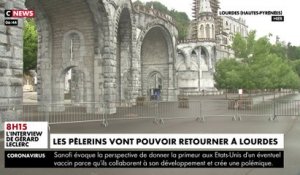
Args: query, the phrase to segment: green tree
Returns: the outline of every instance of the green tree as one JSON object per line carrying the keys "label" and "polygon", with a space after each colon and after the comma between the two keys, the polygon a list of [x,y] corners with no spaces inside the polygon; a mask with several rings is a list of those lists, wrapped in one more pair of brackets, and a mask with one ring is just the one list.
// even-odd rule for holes
{"label": "green tree", "polygon": [[246,38],[241,35],[240,33],[236,33],[234,37],[233,42],[231,47],[234,52],[236,57],[239,58],[243,58],[243,60],[247,62],[249,57],[253,56],[256,42],[255,38],[256,36],[256,31],[254,30],[249,32],[247,37]]}
{"label": "green tree", "polygon": [[138,0],[133,3],[135,5],[145,5],[139,0]]}
{"label": "green tree", "polygon": [[37,34],[36,25],[33,19],[26,19],[24,23],[24,33],[23,37],[24,41],[23,54],[23,62],[24,62],[23,66],[23,70],[25,74],[28,74],[29,70],[34,69],[36,69],[37,63]]}
{"label": "green tree", "polygon": [[287,58],[287,48],[281,43],[277,43],[271,47],[271,53],[273,53],[277,55],[282,58]]}
{"label": "green tree", "polygon": [[287,48],[287,57],[291,60],[293,60],[300,59],[300,47],[298,46],[294,46],[290,44],[292,43],[288,43]]}
{"label": "green tree", "polygon": [[150,8],[154,7],[153,8],[162,12],[162,13],[169,14],[169,11],[167,7],[161,3],[157,1],[151,1],[149,2],[148,2],[144,5],[149,8]]}
{"label": "green tree", "polygon": [[253,30],[249,32],[247,37],[246,39],[247,47],[247,51],[246,52],[248,58],[252,53],[253,55],[254,50],[255,40],[256,35],[256,31],[254,30]]}
{"label": "green tree", "polygon": [[236,34],[233,42],[232,47],[236,55],[239,59],[225,59],[217,62],[214,77],[216,83],[216,87],[220,89],[237,89],[241,88],[249,90],[256,89],[272,89],[289,88],[294,89],[300,87],[300,81],[299,77],[300,73],[300,62],[292,61],[287,60],[285,56],[286,51],[284,45],[272,45],[270,42],[268,37],[262,37],[256,40],[255,39],[255,30],[254,32],[250,32],[248,38],[243,38],[240,34]]}
{"label": "green tree", "polygon": [[247,42],[245,38],[239,33],[237,33],[234,38],[232,46],[232,48],[234,52],[236,57],[239,58],[246,58],[248,57],[247,52]]}
{"label": "green tree", "polygon": [[295,60],[288,62],[290,63],[290,67],[291,65],[294,69],[294,70],[298,75],[299,77],[300,75],[300,60]]}
{"label": "green tree", "polygon": [[215,86],[219,89],[224,89],[233,90],[238,89],[238,88],[241,83],[240,71],[240,67],[241,63],[240,63],[235,59],[224,59],[219,61],[218,61],[215,68],[216,72],[215,70],[214,78],[216,83]]}
{"label": "green tree", "polygon": [[190,22],[190,21],[186,13],[184,12],[179,12],[175,10],[172,10],[169,12],[172,17],[176,22],[176,24],[175,24],[178,30],[178,36],[179,40],[185,39],[186,38],[188,34],[188,30]]}
{"label": "green tree", "polygon": [[260,38],[256,41],[255,42],[253,49],[253,57],[262,57],[267,55],[271,53],[270,52],[272,46],[269,40],[270,39],[266,37],[262,37]]}

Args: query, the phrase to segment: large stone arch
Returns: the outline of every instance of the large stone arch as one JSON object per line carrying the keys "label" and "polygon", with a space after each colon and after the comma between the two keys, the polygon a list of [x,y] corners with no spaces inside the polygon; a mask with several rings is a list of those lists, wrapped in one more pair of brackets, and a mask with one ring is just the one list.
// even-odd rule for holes
{"label": "large stone arch", "polygon": [[145,37],[150,30],[156,27],[160,28],[164,33],[164,37],[166,38],[168,43],[169,49],[168,51],[171,53],[172,57],[169,58],[173,60],[170,60],[172,63],[174,58],[175,52],[175,42],[176,42],[174,38],[173,31],[172,33],[173,30],[170,25],[166,25],[163,20],[153,20],[152,22],[145,24],[145,25],[139,35],[137,39],[136,48],[137,48],[137,52],[140,53],[143,42]]}
{"label": "large stone arch", "polygon": [[161,96],[161,100],[171,100],[174,96],[174,66],[175,46],[170,30],[166,26],[159,22],[155,21],[155,22],[148,24],[147,26],[141,33],[138,40],[137,47],[139,53],[141,65],[142,94],[147,95],[149,90],[147,84],[147,77],[153,68],[156,67],[161,73],[163,78],[163,82]]}
{"label": "large stone arch", "polygon": [[[66,1],[61,1],[57,0],[51,1],[26,0],[26,6],[31,9],[34,9],[36,13],[36,19],[39,36],[38,47],[38,63],[37,67],[38,73],[38,98],[39,104],[44,105],[55,103],[63,103],[63,100],[61,96],[61,87],[57,78],[61,76],[61,70],[68,69],[61,65],[68,65],[68,62],[71,62],[71,67],[77,65],[89,71],[88,73],[84,73],[87,80],[84,85],[88,88],[85,100],[90,102],[95,101],[99,101],[99,96],[94,96],[95,91],[95,79],[101,79],[100,75],[102,75],[102,66],[99,66],[105,46],[105,38],[108,42],[109,39],[103,36],[110,34],[107,33],[109,24],[105,5],[101,1],[95,0],[88,1],[74,0],[71,5]],[[69,60],[70,36],[72,35],[80,41],[80,47],[78,53],[73,57],[79,60]],[[97,77],[93,79],[94,70],[101,70]],[[66,5],[73,10],[65,10]],[[100,67],[101,69],[95,69]],[[79,11],[82,13],[77,13]]]}
{"label": "large stone arch", "polygon": [[[78,73],[83,74],[83,77],[80,77],[80,81],[82,82],[75,82],[77,83],[81,83],[83,89],[79,91],[78,90],[76,95],[81,99],[74,101],[79,103],[86,102],[92,102],[88,100],[93,98],[92,91],[93,91],[92,87],[88,86],[87,86],[90,81],[91,83],[91,77],[92,77],[88,69],[84,67],[81,66],[83,65],[79,62],[74,63],[70,62],[63,65],[62,65],[54,82],[57,86],[56,90],[55,88],[55,93],[58,95],[54,98],[56,98],[58,102],[56,103],[55,103],[54,107],[57,107],[57,104],[63,104],[64,95],[64,82],[65,76],[68,71],[72,69],[72,74],[73,72],[78,79],[80,75],[78,75]],[[52,110],[58,110],[60,109],[55,108]],[[85,105],[88,103],[82,103]]]}
{"label": "large stone arch", "polygon": [[[127,13],[125,17],[127,17],[131,26],[131,30],[133,30],[134,22],[134,15],[132,9],[131,3],[128,1],[125,2],[117,8],[115,14],[113,18],[114,20],[114,36],[117,37],[119,31],[120,25],[120,22],[122,22],[122,18],[124,18],[124,11],[127,11]],[[132,34],[133,36],[133,31]]]}
{"label": "large stone arch", "polygon": [[[103,112],[105,107],[107,112],[110,113],[115,111],[114,107],[106,103],[113,100],[113,94],[115,93],[110,90],[115,86],[110,82],[114,82],[114,77],[111,76],[111,71],[109,71],[113,69],[112,63],[114,54],[113,52],[115,47],[112,43],[113,39],[113,23],[114,25],[113,18],[113,10],[116,5],[113,1],[102,0],[104,1],[94,0],[87,1],[90,10],[93,15],[94,24],[95,26],[94,30],[95,35],[94,54],[94,80],[93,78],[94,86],[94,98],[95,102],[101,102],[95,104],[95,111]],[[109,105],[105,106],[102,104],[102,101]]]}
{"label": "large stone arch", "polygon": [[[44,106],[52,102],[52,92],[51,88],[52,76],[52,57],[53,53],[52,46],[52,40],[53,36],[52,27],[49,17],[40,1],[32,0],[27,0],[25,4],[27,8],[35,10],[35,20],[37,25],[38,39],[38,43],[37,66],[37,98],[40,105]],[[46,109],[43,106],[42,109]]]}
{"label": "large stone arch", "polygon": [[123,102],[132,100],[131,91],[132,84],[131,77],[132,70],[133,46],[133,19],[134,17],[132,11],[130,2],[125,3],[120,6],[117,10],[115,14],[115,28],[114,35],[116,43],[116,101],[120,102],[125,101]]}

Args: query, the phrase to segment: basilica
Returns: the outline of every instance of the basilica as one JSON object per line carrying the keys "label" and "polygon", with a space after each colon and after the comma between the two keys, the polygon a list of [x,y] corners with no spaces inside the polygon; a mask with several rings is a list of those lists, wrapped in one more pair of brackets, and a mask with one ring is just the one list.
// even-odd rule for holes
{"label": "basilica", "polygon": [[177,50],[177,54],[175,66],[179,90],[191,93],[200,93],[204,91],[216,91],[214,85],[213,74],[215,70],[215,65],[217,61],[221,59],[233,57],[234,54],[230,47],[233,41],[234,35],[238,32],[244,37],[246,37],[248,33],[248,27],[243,19],[237,19],[227,16],[218,16],[217,12],[220,7],[220,4],[218,0],[194,0],[193,5],[193,12],[194,18],[191,23],[189,29],[189,35],[187,39],[182,41],[178,41]]}

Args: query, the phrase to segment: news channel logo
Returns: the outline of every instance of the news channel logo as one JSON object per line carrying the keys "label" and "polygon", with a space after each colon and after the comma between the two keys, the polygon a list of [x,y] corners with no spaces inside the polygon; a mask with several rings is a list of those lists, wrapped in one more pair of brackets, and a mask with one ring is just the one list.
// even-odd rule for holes
{"label": "news channel logo", "polygon": [[[31,18],[35,17],[35,13],[34,10],[5,10],[4,12],[4,16],[6,19],[4,21],[4,25],[9,26],[17,26],[18,24],[18,19],[14,19],[17,18]],[[7,19],[8,18],[10,19]]]}

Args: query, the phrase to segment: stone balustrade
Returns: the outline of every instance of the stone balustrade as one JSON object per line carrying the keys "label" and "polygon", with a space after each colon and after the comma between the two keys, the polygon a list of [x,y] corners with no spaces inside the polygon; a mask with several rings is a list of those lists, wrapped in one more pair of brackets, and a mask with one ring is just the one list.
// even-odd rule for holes
{"label": "stone balustrade", "polygon": [[141,13],[149,15],[156,17],[157,17],[163,20],[172,23],[170,24],[175,24],[175,22],[173,18],[171,16],[161,12],[161,11],[154,9],[150,8],[140,5],[134,5],[134,9],[137,13]]}

